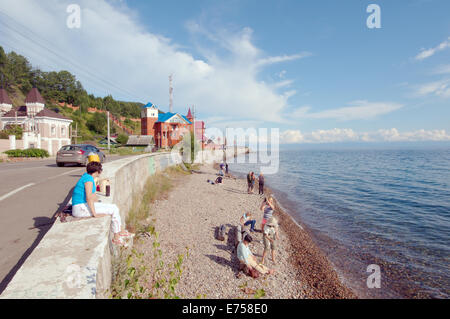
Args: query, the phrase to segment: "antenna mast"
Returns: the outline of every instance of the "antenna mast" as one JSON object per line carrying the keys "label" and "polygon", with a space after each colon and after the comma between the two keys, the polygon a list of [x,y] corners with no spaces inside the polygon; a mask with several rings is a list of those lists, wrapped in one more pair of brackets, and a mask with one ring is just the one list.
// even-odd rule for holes
{"label": "antenna mast", "polygon": [[172,73],[169,77],[169,112],[172,113],[173,113],[173,81],[173,75]]}

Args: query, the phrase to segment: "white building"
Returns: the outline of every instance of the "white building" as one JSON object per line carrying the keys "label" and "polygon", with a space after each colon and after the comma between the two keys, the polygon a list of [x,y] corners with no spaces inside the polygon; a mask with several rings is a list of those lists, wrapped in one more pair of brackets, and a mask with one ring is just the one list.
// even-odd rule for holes
{"label": "white building", "polygon": [[[26,149],[29,148],[39,148],[46,149],[51,155],[55,155],[58,150],[63,146],[71,143],[70,134],[70,125],[73,121],[49,109],[45,108],[45,101],[40,94],[37,88],[33,88],[26,97],[25,101],[25,105],[17,108],[11,108],[0,117],[0,129],[5,129],[9,126],[14,125],[20,125],[24,130],[22,144],[18,148]],[[0,101],[0,107],[2,104],[5,111],[9,106],[5,104],[6,98]],[[11,149],[17,148],[15,142],[11,142]]]}

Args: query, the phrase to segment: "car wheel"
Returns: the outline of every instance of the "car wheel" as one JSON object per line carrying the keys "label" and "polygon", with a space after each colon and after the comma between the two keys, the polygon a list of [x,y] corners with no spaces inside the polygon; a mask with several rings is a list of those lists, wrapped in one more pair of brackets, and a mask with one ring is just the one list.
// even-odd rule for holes
{"label": "car wheel", "polygon": [[64,167],[65,166],[64,163],[58,162],[56,163],[58,167]]}

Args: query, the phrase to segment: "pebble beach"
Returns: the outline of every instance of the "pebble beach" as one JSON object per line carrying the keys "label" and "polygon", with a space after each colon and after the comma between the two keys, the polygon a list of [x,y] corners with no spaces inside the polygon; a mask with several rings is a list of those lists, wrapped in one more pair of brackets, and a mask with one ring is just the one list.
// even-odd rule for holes
{"label": "pebble beach", "polygon": [[[217,299],[255,298],[255,296],[272,299],[339,298],[355,298],[353,292],[342,284],[331,264],[302,227],[295,223],[291,217],[283,211],[277,203],[274,215],[279,223],[279,237],[275,265],[268,254],[264,265],[275,270],[275,274],[263,276],[254,279],[239,271],[239,262],[236,256],[235,245],[235,231],[243,212],[252,212],[255,219],[257,232],[251,234],[253,241],[249,248],[260,262],[264,248],[263,236],[260,230],[263,213],[258,209],[265,196],[257,194],[257,188],[254,194],[248,194],[245,179],[224,178],[224,184],[212,185],[206,180],[215,180],[217,171],[212,165],[204,165],[190,175],[184,176],[176,184],[165,199],[159,200],[152,204],[150,208],[163,253],[164,264],[169,265],[175,262],[179,254],[186,254],[186,247],[190,254],[184,259],[181,279],[176,288],[176,294],[182,298],[190,299],[199,297]],[[225,241],[217,240],[215,234],[220,225],[226,225],[227,235]]]}

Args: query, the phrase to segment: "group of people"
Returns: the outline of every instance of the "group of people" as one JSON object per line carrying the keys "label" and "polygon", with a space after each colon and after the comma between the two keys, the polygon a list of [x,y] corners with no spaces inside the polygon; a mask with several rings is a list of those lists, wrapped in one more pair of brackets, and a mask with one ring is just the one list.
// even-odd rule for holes
{"label": "group of people", "polygon": [[[262,274],[273,274],[274,270],[264,265],[266,256],[269,251],[271,252],[272,262],[276,265],[276,259],[275,259],[277,247],[276,243],[279,238],[278,223],[276,219],[273,215],[275,207],[274,204],[274,200],[272,196],[269,196],[264,199],[259,209],[263,212],[263,217],[261,225],[261,231],[263,234],[264,249],[261,262],[258,262],[256,258],[252,253],[249,246],[253,239],[249,233],[252,233],[256,231],[255,226],[257,221],[253,218],[253,214],[249,212],[244,213],[240,220],[243,229],[242,240],[238,245],[237,250],[237,256],[240,262],[242,271],[255,278]],[[244,227],[250,227],[249,232]]]}
{"label": "group of people", "polygon": [[[254,172],[250,172],[247,174],[248,194],[253,194],[254,188],[255,186],[256,176]],[[260,173],[258,177],[259,191],[259,195],[264,194],[264,177],[263,173]]]}

